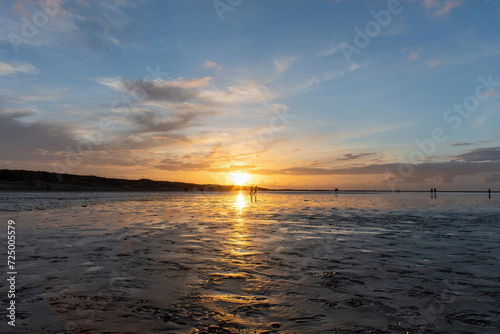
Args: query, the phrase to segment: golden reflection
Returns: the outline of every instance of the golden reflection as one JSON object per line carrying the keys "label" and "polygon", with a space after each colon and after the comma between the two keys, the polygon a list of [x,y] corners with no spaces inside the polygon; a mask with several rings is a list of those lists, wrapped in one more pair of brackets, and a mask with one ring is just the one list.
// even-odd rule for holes
{"label": "golden reflection", "polygon": [[247,205],[247,200],[243,193],[240,192],[236,197],[236,199],[234,203],[235,208],[239,211],[241,212]]}

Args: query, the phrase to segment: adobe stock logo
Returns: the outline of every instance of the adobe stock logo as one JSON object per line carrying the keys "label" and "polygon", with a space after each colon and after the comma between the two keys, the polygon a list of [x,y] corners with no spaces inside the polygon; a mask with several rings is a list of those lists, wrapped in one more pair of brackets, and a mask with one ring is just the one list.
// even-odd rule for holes
{"label": "adobe stock logo", "polygon": [[19,53],[19,46],[22,44],[28,44],[30,40],[34,40],[40,33],[50,22],[55,16],[62,12],[62,5],[66,5],[71,0],[47,0],[45,1],[39,1],[38,4],[41,9],[35,12],[31,17],[23,17],[21,28],[19,32],[10,31],[7,37],[15,53]]}
{"label": "adobe stock logo", "polygon": [[242,0],[215,0],[213,3],[215,10],[221,21],[225,20],[224,19],[224,14],[228,11],[232,11],[244,1]]}

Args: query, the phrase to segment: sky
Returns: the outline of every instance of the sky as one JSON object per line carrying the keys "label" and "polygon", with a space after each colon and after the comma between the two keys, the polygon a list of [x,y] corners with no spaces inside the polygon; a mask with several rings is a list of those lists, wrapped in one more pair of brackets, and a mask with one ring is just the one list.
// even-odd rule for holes
{"label": "sky", "polygon": [[182,1],[136,0],[19,0],[0,2],[0,168],[33,170],[134,179],[142,178],[210,184],[234,184],[234,175],[248,174],[247,184],[273,188],[328,189],[477,190],[500,189],[500,1],[491,0],[413,0],[369,1],[339,0],[309,1],[191,0]]}

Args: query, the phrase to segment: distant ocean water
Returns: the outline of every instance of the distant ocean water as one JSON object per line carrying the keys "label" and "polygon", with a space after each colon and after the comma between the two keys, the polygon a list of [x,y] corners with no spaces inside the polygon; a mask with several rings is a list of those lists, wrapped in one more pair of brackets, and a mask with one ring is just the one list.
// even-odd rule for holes
{"label": "distant ocean water", "polygon": [[[124,330],[150,332],[252,333],[262,331],[292,333],[361,333],[448,332],[496,333],[500,324],[499,292],[500,288],[500,195],[460,193],[438,193],[435,199],[428,193],[339,194],[320,192],[260,192],[256,199],[242,193],[0,193],[0,219],[16,219],[20,226],[19,241],[21,258],[19,268],[23,292],[19,295],[28,333],[43,327],[55,332],[70,327],[80,332],[116,331],[122,323]],[[89,310],[95,310],[90,321],[88,317]],[[58,314],[55,321],[48,314]]]}
{"label": "distant ocean water", "polygon": [[[332,192],[259,192],[257,199],[258,206],[252,208],[259,210],[279,210],[284,206],[288,205],[292,207],[300,206],[320,208],[322,206],[329,207],[333,205],[336,209],[374,210],[376,212],[395,210],[411,210],[473,212],[500,212],[500,194],[493,194],[491,200],[486,193],[438,193],[436,198],[431,198],[431,194],[426,192],[404,193],[342,193],[336,194]],[[246,192],[220,193],[207,192],[203,193],[151,192],[43,192],[36,193],[21,192],[0,192],[0,211],[44,210],[75,205],[84,205],[120,201],[167,201],[171,203],[178,203],[182,201],[183,205],[209,203],[223,206],[232,202],[236,195],[246,195]]]}

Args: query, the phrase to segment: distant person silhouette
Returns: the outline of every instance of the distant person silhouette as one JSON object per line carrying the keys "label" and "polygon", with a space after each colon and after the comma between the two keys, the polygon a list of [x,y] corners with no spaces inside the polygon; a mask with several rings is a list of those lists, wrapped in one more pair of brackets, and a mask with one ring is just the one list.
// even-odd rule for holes
{"label": "distant person silhouette", "polygon": [[490,198],[491,200],[491,189],[488,189],[489,200]]}
{"label": "distant person silhouette", "polygon": [[257,195],[256,197],[257,190],[257,186],[251,186],[250,188],[250,192],[251,202],[257,202]]}

